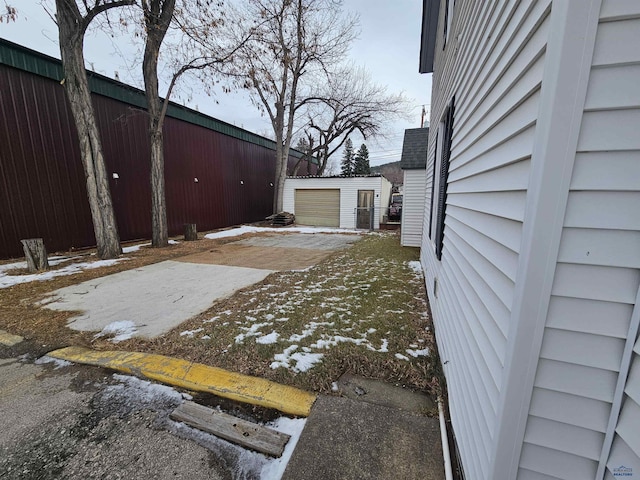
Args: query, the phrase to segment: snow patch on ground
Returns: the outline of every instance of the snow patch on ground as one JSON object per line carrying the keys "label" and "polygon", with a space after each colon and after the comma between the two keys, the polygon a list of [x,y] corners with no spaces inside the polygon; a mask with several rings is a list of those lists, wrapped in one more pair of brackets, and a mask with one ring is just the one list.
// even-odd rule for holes
{"label": "snow patch on ground", "polygon": [[46,355],[37,359],[34,363],[38,365],[48,364],[50,363],[54,364],[54,369],[58,369],[72,365],[72,363],[68,361],[55,358]]}
{"label": "snow patch on ground", "polygon": [[215,239],[239,236],[248,233],[271,233],[275,232],[280,233],[302,233],[306,234],[327,233],[346,233],[359,234],[359,232],[354,230],[335,228],[296,227],[281,229],[283,228],[256,227],[244,225],[240,227],[204,235],[206,239]]}
{"label": "snow patch on ground", "polygon": [[[262,335],[262,333],[258,330],[263,327],[273,325],[269,322],[265,322],[263,323],[256,323],[249,327],[239,327],[246,332],[240,334],[235,337],[235,343],[238,344],[243,343],[245,339],[249,337],[253,337]],[[256,318],[251,317],[247,317],[247,320],[253,321]]]}
{"label": "snow patch on ground", "polygon": [[398,359],[408,361],[409,361],[409,358],[406,356],[399,353],[396,353],[395,356]]}
{"label": "snow patch on ground", "polygon": [[302,352],[294,352],[298,349],[298,345],[291,345],[281,354],[274,354],[274,361],[270,366],[272,369],[276,369],[280,367],[284,367],[290,369],[296,373],[306,372],[316,364],[322,361],[324,354]]}
{"label": "snow patch on ground", "polygon": [[421,263],[418,261],[409,261],[407,263],[410,269],[417,275],[421,277],[423,274]]}
{"label": "snow patch on ground", "polygon": [[269,334],[261,337],[256,338],[256,343],[261,344],[272,344],[277,343],[279,336],[279,334],[275,331],[271,331],[273,332]]}
{"label": "snow patch on ground", "polygon": [[94,338],[99,338],[105,336],[114,336],[110,340],[111,342],[116,343],[132,338],[137,332],[137,328],[135,323],[131,321],[117,321],[111,323],[104,327],[102,331],[95,335]]}
{"label": "snow patch on ground", "polygon": [[193,337],[195,333],[198,333],[204,330],[203,328],[196,328],[198,329],[191,330],[187,330],[180,333],[180,336],[184,336]]}
{"label": "snow patch on ground", "polygon": [[406,349],[406,353],[414,357],[428,356],[429,354],[429,348],[425,348],[420,350]]}
{"label": "snow patch on ground", "polygon": [[152,244],[150,243],[144,243],[142,244],[141,244],[125,247],[122,248],[123,253],[130,253],[138,251],[143,247],[149,246]]}
{"label": "snow patch on ground", "polygon": [[[4,272],[16,268],[26,268],[26,262],[19,262],[0,266],[0,289],[7,288],[16,285],[36,281],[44,281],[52,279],[56,277],[70,275],[86,270],[99,268],[116,264],[123,260],[127,260],[127,257],[115,259],[76,263],[54,270],[45,271],[40,273],[21,275],[9,275]],[[52,262],[50,265],[54,265]]]}

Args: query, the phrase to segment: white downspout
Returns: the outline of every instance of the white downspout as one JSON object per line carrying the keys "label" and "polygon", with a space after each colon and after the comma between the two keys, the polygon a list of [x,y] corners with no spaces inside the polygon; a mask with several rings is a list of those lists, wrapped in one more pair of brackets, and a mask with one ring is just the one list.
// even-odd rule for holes
{"label": "white downspout", "polygon": [[445,420],[441,399],[438,397],[439,424],[440,423],[441,438],[443,453],[444,460],[445,478],[447,480],[453,480],[453,476],[452,472],[450,452],[448,439]]}

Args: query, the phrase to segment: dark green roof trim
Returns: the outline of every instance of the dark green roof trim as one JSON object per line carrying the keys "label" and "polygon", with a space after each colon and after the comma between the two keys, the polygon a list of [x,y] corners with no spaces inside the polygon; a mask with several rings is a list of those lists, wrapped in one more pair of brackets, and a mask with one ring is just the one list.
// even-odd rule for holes
{"label": "dark green roof trim", "polygon": [[[61,61],[57,59],[0,38],[0,63],[18,69],[60,82],[64,77]],[[170,102],[167,112],[167,116],[188,122],[239,139],[274,150],[276,146],[274,141],[178,104]],[[88,70],[89,88],[93,93],[117,100],[146,110],[147,106],[144,91]],[[290,149],[290,155],[299,158],[304,154],[294,149]],[[318,164],[318,160],[312,157],[312,163]]]}

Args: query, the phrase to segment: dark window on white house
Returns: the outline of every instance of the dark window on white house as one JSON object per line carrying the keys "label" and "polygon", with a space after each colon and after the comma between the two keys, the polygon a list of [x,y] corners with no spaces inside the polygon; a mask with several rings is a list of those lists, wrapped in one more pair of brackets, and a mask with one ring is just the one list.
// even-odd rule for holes
{"label": "dark window on white house", "polygon": [[445,223],[447,193],[448,179],[451,150],[451,142],[453,130],[454,110],[455,96],[450,103],[444,117],[444,124],[442,140],[440,166],[438,186],[438,192],[437,211],[435,221],[435,238],[435,251],[437,259],[441,261],[443,244]]}
{"label": "dark window on white house", "polygon": [[432,175],[430,202],[430,207],[429,226],[428,235],[431,240],[432,238],[433,215],[434,205],[434,201],[435,197],[434,193],[436,189],[436,184],[438,149],[439,133],[439,129],[436,133],[434,156]]}
{"label": "dark window on white house", "polygon": [[455,0],[446,0],[444,5],[443,40],[443,51],[446,46],[448,39],[449,34],[451,30],[455,4]]}

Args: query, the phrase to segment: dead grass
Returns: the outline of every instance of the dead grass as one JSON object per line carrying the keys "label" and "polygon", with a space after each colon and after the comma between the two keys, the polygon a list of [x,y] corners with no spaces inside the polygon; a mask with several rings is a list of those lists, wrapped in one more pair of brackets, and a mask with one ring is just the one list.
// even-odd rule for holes
{"label": "dead grass", "polygon": [[[397,234],[368,236],[350,248],[331,257],[306,271],[274,273],[260,283],[244,289],[160,338],[150,341],[134,339],[117,345],[121,348],[158,353],[222,367],[315,391],[330,393],[333,382],[346,372],[384,380],[437,395],[437,364],[433,362],[433,355],[413,357],[406,350],[435,350],[430,321],[427,310],[423,280],[406,263],[417,260],[419,250],[400,247]],[[292,361],[288,368],[272,368],[274,361],[294,344],[298,346],[292,351],[302,354],[323,354],[322,360],[307,371],[295,372],[296,363]],[[260,344],[258,340],[275,333],[278,337],[276,343]],[[102,340],[93,347],[113,348],[113,344]]]}
{"label": "dead grass", "polygon": [[[215,303],[212,308],[163,336],[153,340],[135,339],[115,344],[104,338],[95,339],[93,333],[77,332],[65,327],[74,312],[57,312],[36,305],[48,292],[98,277],[206,250],[238,238],[185,242],[162,249],[145,248],[125,256],[131,259],[111,266],[41,282],[31,282],[0,290],[0,327],[52,348],[75,344],[100,349],[117,349],[143,351],[174,356],[261,377],[315,391],[330,393],[333,382],[346,372],[384,380],[437,395],[439,373],[423,281],[406,263],[418,259],[418,249],[400,247],[398,234],[368,235],[351,248],[334,254],[314,267],[304,271],[274,273],[259,283],[238,292],[230,298]],[[273,361],[294,345],[298,346],[292,351],[304,355],[322,354],[322,360],[306,371],[293,371],[297,364],[292,359],[289,368],[272,368]],[[264,344],[256,342],[275,332],[278,337],[276,343]],[[431,355],[413,357],[406,352],[429,349]]]}

